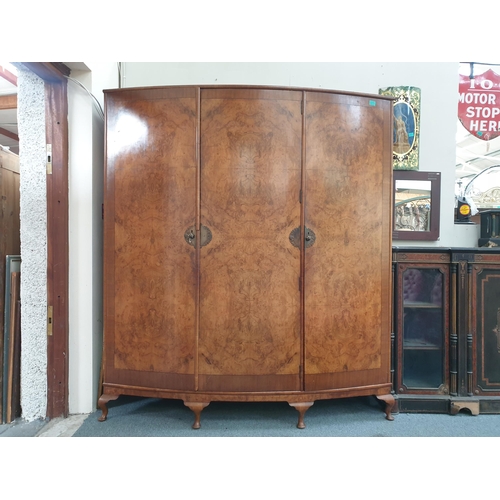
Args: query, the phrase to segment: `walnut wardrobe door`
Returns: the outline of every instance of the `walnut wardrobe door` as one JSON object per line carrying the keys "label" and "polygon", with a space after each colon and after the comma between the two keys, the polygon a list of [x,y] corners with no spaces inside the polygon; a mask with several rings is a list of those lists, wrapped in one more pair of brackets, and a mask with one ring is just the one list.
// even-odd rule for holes
{"label": "walnut wardrobe door", "polygon": [[258,89],[204,89],[201,93],[201,224],[208,227],[213,239],[200,252],[200,284],[199,390],[251,391],[300,390],[300,294],[298,284],[300,273],[300,251],[289,243],[290,232],[300,224],[301,152],[302,131],[301,92]]}
{"label": "walnut wardrobe door", "polygon": [[392,146],[391,127],[392,117],[391,102],[362,96],[346,96],[311,92],[306,94],[306,169],[305,192],[305,225],[313,231],[316,237],[315,244],[305,251],[305,390],[334,389],[384,383],[389,382],[390,311],[391,291],[391,166]]}
{"label": "walnut wardrobe door", "polygon": [[195,329],[197,272],[195,249],[186,242],[184,235],[186,229],[195,224],[197,168],[196,146],[197,108],[196,90],[191,89],[152,89],[118,90],[106,95],[107,119],[106,127],[107,157],[105,196],[105,335],[106,383],[188,390],[194,389],[194,378],[196,335]]}

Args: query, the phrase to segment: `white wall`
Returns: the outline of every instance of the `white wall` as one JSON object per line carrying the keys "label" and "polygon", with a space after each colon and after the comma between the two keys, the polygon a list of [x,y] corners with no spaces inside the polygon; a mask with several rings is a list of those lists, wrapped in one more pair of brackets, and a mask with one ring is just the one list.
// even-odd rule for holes
{"label": "white wall", "polygon": [[418,243],[399,240],[396,245],[431,246],[476,246],[479,235],[479,226],[454,225],[455,179],[456,149],[455,143],[458,99],[458,63],[450,62],[440,63],[385,63],[381,62],[357,63],[339,63],[123,63],[123,87],[162,85],[203,84],[251,84],[324,88],[377,94],[380,88],[403,85],[419,87],[421,91],[421,107],[419,169],[425,171],[441,171],[441,236],[439,241]]}
{"label": "white wall", "polygon": [[88,92],[71,79],[68,83],[69,125],[69,308],[69,414],[92,412],[96,407],[102,345],[102,211],[104,149],[104,122],[89,92],[97,94],[96,98],[102,102],[102,87],[117,85],[117,72],[115,63],[87,63],[88,70],[72,70],[70,77],[80,82]]}

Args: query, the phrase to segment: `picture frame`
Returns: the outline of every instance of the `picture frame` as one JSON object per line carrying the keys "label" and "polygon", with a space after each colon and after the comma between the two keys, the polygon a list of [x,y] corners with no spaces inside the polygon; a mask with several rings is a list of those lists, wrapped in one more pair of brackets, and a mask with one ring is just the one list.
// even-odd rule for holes
{"label": "picture frame", "polygon": [[440,231],[440,204],[441,172],[407,171],[393,171],[393,191],[394,195],[393,206],[393,240],[412,240],[435,241],[439,239]]}
{"label": "picture frame", "polygon": [[11,276],[13,272],[20,272],[21,268],[21,255],[6,255],[5,278],[5,283],[4,318],[4,347],[2,355],[3,357],[3,373],[2,396],[2,415],[0,415],[3,423],[7,422],[8,418],[8,405],[9,383],[9,374],[10,370],[9,355],[11,348],[12,339],[10,334],[11,330]]}
{"label": "picture frame", "polygon": [[398,87],[388,87],[383,89],[379,89],[379,94],[394,97],[393,106],[394,123],[393,130],[393,170],[419,170],[419,148],[420,114],[421,91],[418,87],[408,86],[400,86]]}

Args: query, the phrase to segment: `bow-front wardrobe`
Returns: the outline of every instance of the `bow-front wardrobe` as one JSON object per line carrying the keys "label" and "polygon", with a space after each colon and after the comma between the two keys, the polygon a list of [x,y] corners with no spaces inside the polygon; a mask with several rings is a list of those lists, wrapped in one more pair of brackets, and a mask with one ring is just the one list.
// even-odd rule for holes
{"label": "bow-front wardrobe", "polygon": [[318,399],[373,395],[380,399],[388,419],[392,419],[391,368],[392,100],[383,96],[314,89],[238,86],[174,86],[105,90],[106,120],[106,159],[104,213],[104,333],[103,390],[99,403],[104,421],[108,413],[107,402],[122,395],[181,399],[195,413],[194,428],[200,427],[200,413],[211,401],[285,401],[298,410],[298,427],[304,427],[304,413]]}

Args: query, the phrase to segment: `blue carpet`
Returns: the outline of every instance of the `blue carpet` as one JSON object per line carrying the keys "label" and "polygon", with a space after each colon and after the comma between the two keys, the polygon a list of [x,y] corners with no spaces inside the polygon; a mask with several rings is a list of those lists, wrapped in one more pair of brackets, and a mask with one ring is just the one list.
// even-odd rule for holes
{"label": "blue carpet", "polygon": [[394,421],[387,421],[381,405],[374,397],[364,397],[318,401],[305,413],[305,429],[297,429],[298,412],[286,403],[245,403],[213,402],[201,412],[201,428],[196,430],[191,428],[195,415],[182,401],[122,396],[108,404],[109,412],[106,422],[99,422],[100,411],[90,415],[76,432],[73,437],[496,437],[500,436],[500,415],[485,415],[473,416],[466,412],[455,415],[403,413],[395,414]]}

